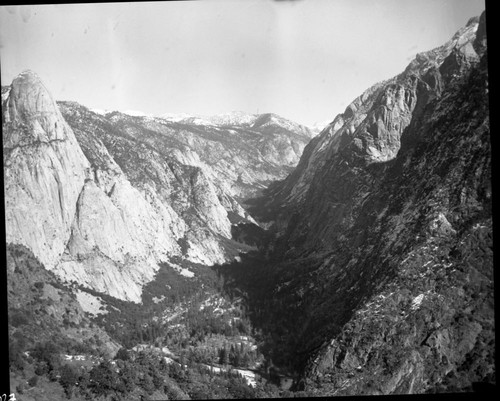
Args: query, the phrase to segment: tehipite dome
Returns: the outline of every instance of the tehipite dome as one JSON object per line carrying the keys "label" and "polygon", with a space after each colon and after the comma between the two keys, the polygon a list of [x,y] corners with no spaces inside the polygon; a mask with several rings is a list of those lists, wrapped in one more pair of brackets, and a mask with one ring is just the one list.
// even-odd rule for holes
{"label": "tehipite dome", "polygon": [[43,84],[38,75],[33,72],[28,70],[17,76],[12,82],[8,96],[3,104],[4,114],[4,122],[10,129],[4,130],[4,147],[8,148],[12,148],[16,146],[23,146],[39,142],[49,142],[55,140],[63,140],[68,138],[68,128],[55,102],[50,94]]}
{"label": "tehipite dome", "polygon": [[48,268],[53,268],[64,250],[70,234],[70,227],[75,214],[76,201],[83,185],[89,165],[77,142],[73,132],[64,119],[52,97],[36,74],[27,70],[16,78],[2,96],[3,126],[3,141],[6,241],[10,243],[24,244]]}

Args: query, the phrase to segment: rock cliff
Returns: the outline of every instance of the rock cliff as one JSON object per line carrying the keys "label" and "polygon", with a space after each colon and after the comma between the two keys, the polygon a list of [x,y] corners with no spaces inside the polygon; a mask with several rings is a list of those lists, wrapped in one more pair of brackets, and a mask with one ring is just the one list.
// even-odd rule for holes
{"label": "rock cliff", "polygon": [[49,93],[34,72],[27,71],[16,78],[8,90],[2,96],[4,164],[6,231],[6,243],[17,243],[25,245],[50,269],[54,269],[66,247],[76,210],[77,200],[83,187],[89,163],[82,152],[71,129],[67,124]]}
{"label": "rock cliff", "polygon": [[478,27],[478,18],[472,18],[465,27],[458,31],[449,42],[433,50],[418,54],[404,72],[391,79],[375,84],[358,97],[317,136],[307,145],[297,167],[287,179],[270,188],[271,200],[301,208],[305,203],[305,196],[313,181],[313,177],[319,175],[319,171],[332,167],[330,162],[342,159],[345,167],[360,167],[375,163],[387,162],[395,158],[401,146],[401,137],[411,129],[410,124],[420,113],[427,103],[440,95],[443,88],[449,80],[465,71],[470,65],[478,60],[479,56],[474,49]]}
{"label": "rock cliff", "polygon": [[[469,391],[478,383],[495,383],[491,159],[485,14],[472,20],[443,46],[417,55],[400,75],[370,87],[314,139],[308,130],[272,114],[254,115],[232,114],[206,119],[196,117],[174,118],[95,112],[74,102],[55,103],[36,74],[28,71],[18,76],[9,88],[2,88],[5,196],[8,255],[9,289],[21,293],[9,298],[18,337],[27,324],[24,315],[50,314],[45,326],[54,331],[58,324],[90,326],[81,308],[90,297],[67,285],[58,292],[55,276],[123,300],[140,302],[146,283],[156,284],[155,297],[169,284],[153,281],[162,264],[184,274],[187,281],[194,273],[182,263],[209,265],[234,261],[219,268],[229,279],[224,283],[248,308],[248,315],[259,330],[267,360],[297,375],[292,389],[320,396]],[[249,231],[238,224],[255,222],[241,203],[252,204],[251,212],[272,229],[268,231],[254,225]],[[110,354],[117,348],[101,330],[96,330]],[[266,250],[266,254],[235,255],[251,246]],[[257,199],[248,199],[279,178]],[[38,335],[35,325],[29,325],[30,340]],[[68,329],[66,336],[79,336],[81,331]],[[68,303],[68,309],[53,304]],[[34,323],[44,328],[42,318]],[[52,331],[43,331],[45,341]]]}
{"label": "rock cliff", "polygon": [[348,395],[470,390],[475,382],[495,383],[491,200],[491,158],[488,97],[487,56],[484,15],[474,18],[445,45],[417,56],[402,74],[373,86],[359,97],[306,147],[296,170],[284,181],[271,186],[264,197],[254,203],[258,218],[272,222],[277,238],[271,251],[274,268],[268,308],[288,308],[275,333],[271,333],[289,344],[289,350],[302,374],[296,386],[318,395]]}
{"label": "rock cliff", "polygon": [[[2,96],[7,243],[24,244],[48,268],[67,281],[72,281],[124,300],[141,301],[142,287],[153,279],[161,263],[167,263],[174,258],[193,263],[209,265],[230,261],[243,247],[232,240],[232,224],[254,221],[236,198],[257,190],[266,182],[280,178],[297,160],[308,137],[299,129],[296,133],[290,130],[297,127],[291,123],[274,134],[272,127],[278,117],[270,116],[253,130],[247,126],[209,127],[173,123],[161,118],[145,118],[114,112],[102,116],[74,102],[56,103],[35,73],[27,71],[16,78],[10,87],[2,88]],[[258,157],[262,163],[254,169],[249,168]],[[258,150],[257,143],[269,153]]]}

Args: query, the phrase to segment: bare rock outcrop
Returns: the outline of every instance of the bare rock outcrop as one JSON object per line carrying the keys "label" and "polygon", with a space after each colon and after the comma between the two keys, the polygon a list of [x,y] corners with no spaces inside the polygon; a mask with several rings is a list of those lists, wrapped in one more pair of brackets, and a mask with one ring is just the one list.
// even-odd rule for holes
{"label": "bare rock outcrop", "polygon": [[54,269],[66,247],[76,210],[76,205],[90,165],[81,150],[71,129],[67,124],[51,96],[34,72],[26,71],[14,80],[7,95],[2,97],[2,106],[4,117],[3,133],[6,229],[6,242],[23,244],[33,251],[34,255],[49,269]]}
{"label": "bare rock outcrop", "polygon": [[3,94],[4,128],[4,166],[5,178],[7,242],[25,245],[51,270],[67,281],[73,281],[118,298],[140,302],[142,286],[153,279],[160,263],[167,261],[173,256],[180,256],[197,263],[212,264],[226,261],[225,247],[220,242],[221,238],[231,239],[231,223],[228,218],[228,212],[220,202],[217,190],[200,167],[185,166],[174,161],[170,164],[151,149],[140,148],[135,151],[121,145],[134,146],[109,133],[107,139],[118,146],[106,148],[102,138],[80,130],[76,130],[77,138],[62,116],[58,106],[34,72],[25,72],[19,76]]}
{"label": "bare rock outcrop", "polygon": [[55,102],[35,73],[27,71],[16,78],[10,87],[2,88],[2,96],[7,243],[25,245],[49,269],[65,280],[74,282],[121,299],[140,302],[144,285],[153,280],[162,263],[167,263],[173,258],[192,263],[211,265],[232,260],[241,246],[232,239],[232,226],[241,222],[256,223],[236,197],[257,191],[268,181],[283,177],[296,161],[309,137],[307,129],[274,115],[250,116],[231,116],[205,126],[194,122],[175,123],[164,119],[132,116],[116,112],[105,114],[96,113],[74,102]]}
{"label": "bare rock outcrop", "polygon": [[[415,123],[425,105],[440,95],[444,86],[463,73],[480,60],[475,48],[484,50],[485,41],[484,24],[479,26],[479,18],[472,18],[465,27],[461,28],[446,44],[429,51],[417,54],[407,67],[404,72],[390,79],[375,84],[358,97],[317,136],[306,147],[296,169],[283,181],[269,188],[267,197],[277,204],[282,203],[302,207],[306,200],[306,194],[319,171],[328,169],[322,167],[334,160],[343,159],[343,169],[355,166],[361,168],[371,164],[388,162],[396,157],[401,147],[401,139],[406,131],[411,131],[410,124]],[[273,207],[271,202],[267,207]]]}
{"label": "bare rock outcrop", "polygon": [[269,252],[271,260],[265,290],[257,294],[264,300],[254,302],[258,320],[266,323],[269,337],[274,337],[272,358],[286,369],[302,373],[293,388],[318,396],[470,391],[475,382],[495,383],[492,228],[491,165],[487,56],[484,16],[472,19],[445,45],[417,56],[402,74],[373,86],[359,97],[306,147],[296,170],[285,180],[272,186],[255,205],[256,217],[270,223],[276,235]]}

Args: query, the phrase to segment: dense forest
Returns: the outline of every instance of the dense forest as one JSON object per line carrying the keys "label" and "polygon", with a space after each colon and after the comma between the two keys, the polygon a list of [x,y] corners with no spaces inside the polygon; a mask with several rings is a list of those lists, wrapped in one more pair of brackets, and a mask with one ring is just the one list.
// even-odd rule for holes
{"label": "dense forest", "polygon": [[[246,279],[241,273],[250,259],[240,265],[241,269],[228,274],[231,265],[209,268],[191,265],[190,269],[197,272],[196,280],[180,275],[166,264],[161,267],[156,280],[145,288],[143,305],[124,301],[73,284],[63,284],[50,272],[45,270],[28,249],[17,245],[8,245],[9,289],[11,294],[18,294],[9,305],[10,353],[10,365],[15,392],[27,399],[49,399],[54,392],[67,399],[84,400],[96,399],[109,400],[128,398],[150,399],[264,398],[307,394],[290,392],[291,377],[284,385],[284,370],[277,367],[290,356],[284,348],[276,345],[282,340],[269,334],[268,320],[259,321],[258,307],[248,304],[245,288],[237,291],[234,274],[242,280]],[[77,306],[75,292],[83,292],[100,299],[106,304],[101,313],[93,315],[84,312]],[[261,266],[262,258],[256,253],[251,262],[255,269]],[[65,302],[56,305],[54,293]],[[278,318],[272,327],[273,333],[280,322]],[[46,336],[37,336],[41,326]],[[248,268],[247,273],[259,271]]]}

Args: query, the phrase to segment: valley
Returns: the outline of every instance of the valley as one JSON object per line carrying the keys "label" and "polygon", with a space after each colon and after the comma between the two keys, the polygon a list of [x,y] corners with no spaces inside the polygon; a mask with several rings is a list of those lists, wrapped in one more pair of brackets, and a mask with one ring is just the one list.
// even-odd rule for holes
{"label": "valley", "polygon": [[[227,262],[241,260],[241,255],[264,248],[271,235],[258,226],[242,205],[249,195],[259,193],[269,181],[282,178],[297,159],[312,133],[308,129],[271,114],[245,116],[242,122],[222,120],[207,126],[117,113],[96,113],[74,102],[54,102],[36,73],[28,71],[20,75],[10,88],[3,88],[4,132],[11,133],[3,154],[6,159],[9,250],[8,259],[13,267],[9,277],[10,334],[13,374],[12,387],[27,399],[43,399],[55,391],[63,397],[154,397],[198,398],[208,394],[224,398],[277,396],[290,388],[290,380],[280,388],[280,382],[285,380],[260,349],[265,340],[247,316],[246,301],[240,295],[226,293],[224,278],[217,268]],[[39,235],[23,235],[19,220],[32,219]],[[144,364],[146,370],[133,380],[125,373],[138,363]],[[61,295],[69,303],[62,314],[53,312],[53,304],[61,301]],[[37,97],[45,100],[43,118],[39,120]],[[36,336],[40,324],[46,336]],[[45,137],[37,137],[40,123]],[[59,253],[55,252],[54,241],[59,242]],[[43,276],[35,282],[31,279],[38,274]],[[23,297],[15,296],[21,286]],[[97,381],[103,374],[107,382]],[[27,89],[33,96],[25,98]]]}
{"label": "valley", "polygon": [[491,156],[485,14],[473,18],[444,45],[418,54],[401,74],[371,86],[319,133],[271,113],[172,118],[97,111],[72,101],[56,101],[34,71],[23,72],[2,92],[10,363],[11,388],[24,400],[72,399],[77,400],[257,398],[448,393],[465,393],[496,384]]}

